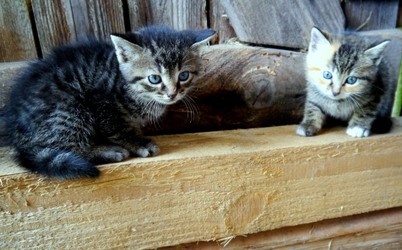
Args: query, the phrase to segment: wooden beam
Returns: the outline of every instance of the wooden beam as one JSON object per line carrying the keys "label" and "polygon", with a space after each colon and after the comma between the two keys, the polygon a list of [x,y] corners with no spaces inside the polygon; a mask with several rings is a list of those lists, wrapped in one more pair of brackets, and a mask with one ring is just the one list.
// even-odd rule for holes
{"label": "wooden beam", "polygon": [[402,207],[398,208],[390,209],[333,219],[302,225],[271,230],[250,235],[223,238],[218,241],[208,242],[199,242],[170,247],[163,248],[160,250],[176,250],[187,249],[206,250],[233,249],[289,249],[293,250],[312,249],[402,249]]}
{"label": "wooden beam", "polygon": [[[303,138],[295,135],[296,126],[292,126],[161,136],[154,138],[161,148],[161,155],[150,158],[140,158],[101,167],[102,176],[97,180],[59,181],[47,180],[12,167],[0,175],[0,240],[5,248],[25,248],[35,246],[39,248],[66,248],[76,246],[88,248],[102,247],[107,248],[118,247],[153,248],[190,242],[214,240],[314,222],[384,209],[402,206],[402,160],[401,156],[402,140],[402,119],[398,119],[392,133],[357,139],[347,136],[343,127],[330,129],[315,137]],[[6,154],[1,156],[0,162],[10,162]]]}

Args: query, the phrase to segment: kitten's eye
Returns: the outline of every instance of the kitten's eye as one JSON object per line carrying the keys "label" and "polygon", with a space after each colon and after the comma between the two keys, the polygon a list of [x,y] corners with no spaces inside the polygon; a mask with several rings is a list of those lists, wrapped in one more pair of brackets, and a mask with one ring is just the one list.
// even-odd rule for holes
{"label": "kitten's eye", "polygon": [[329,71],[325,71],[324,70],[323,75],[324,78],[330,80],[328,79],[332,79],[332,75]]}
{"label": "kitten's eye", "polygon": [[180,73],[178,78],[179,78],[180,81],[186,81],[188,80],[190,75],[189,71],[184,71]]}
{"label": "kitten's eye", "polygon": [[161,83],[162,80],[160,76],[158,75],[149,75],[148,77],[148,81],[152,84],[157,84]]}
{"label": "kitten's eye", "polygon": [[356,77],[351,76],[346,79],[346,83],[352,85],[356,83],[357,79]]}

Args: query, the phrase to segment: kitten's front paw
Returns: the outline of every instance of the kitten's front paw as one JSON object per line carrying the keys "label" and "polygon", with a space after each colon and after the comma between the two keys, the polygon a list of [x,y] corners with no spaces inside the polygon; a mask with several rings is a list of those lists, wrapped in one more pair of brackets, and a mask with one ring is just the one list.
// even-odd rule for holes
{"label": "kitten's front paw", "polygon": [[311,136],[312,136],[316,135],[319,129],[318,129],[315,127],[310,125],[310,126],[306,124],[300,124],[297,129],[296,132],[297,135],[306,137]]}
{"label": "kitten's front paw", "polygon": [[138,156],[141,157],[146,157],[153,156],[159,153],[160,151],[159,147],[154,143],[151,141],[149,141],[145,143],[143,144],[145,145],[139,146],[137,149],[136,148],[134,153]]}
{"label": "kitten's front paw", "polygon": [[95,147],[91,153],[91,161],[97,164],[102,164],[106,163],[119,162],[124,160],[128,158],[129,156],[129,151],[119,146],[97,146],[99,147]]}
{"label": "kitten's front paw", "polygon": [[360,137],[358,138],[364,137],[368,137],[370,135],[370,131],[371,130],[367,129],[357,126],[353,127],[348,127],[346,131],[347,134],[353,137]]}

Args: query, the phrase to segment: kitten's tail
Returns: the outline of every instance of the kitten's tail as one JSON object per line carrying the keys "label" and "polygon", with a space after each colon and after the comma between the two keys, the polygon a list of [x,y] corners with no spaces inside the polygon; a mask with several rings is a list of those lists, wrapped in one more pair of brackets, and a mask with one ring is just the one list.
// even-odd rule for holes
{"label": "kitten's tail", "polygon": [[375,120],[374,121],[372,125],[372,129],[371,129],[373,133],[380,134],[388,133],[392,129],[393,123],[391,118],[389,117],[380,117]]}
{"label": "kitten's tail", "polygon": [[100,171],[93,164],[81,157],[71,152],[61,150],[46,148],[35,150],[37,153],[33,155],[32,150],[28,151],[17,147],[17,159],[21,164],[23,166],[30,170],[38,173],[47,177],[62,179],[72,179],[89,177],[92,178],[100,175]]}

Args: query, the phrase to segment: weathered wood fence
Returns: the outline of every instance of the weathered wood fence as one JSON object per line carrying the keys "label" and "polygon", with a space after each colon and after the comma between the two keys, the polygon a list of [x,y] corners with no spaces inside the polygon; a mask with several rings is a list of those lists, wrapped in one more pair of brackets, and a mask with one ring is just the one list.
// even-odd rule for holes
{"label": "weathered wood fence", "polygon": [[211,28],[219,31],[219,36],[215,42],[225,42],[232,37],[237,37],[244,42],[291,48],[306,48],[311,27],[315,25],[331,31],[338,31],[344,28],[366,30],[391,29],[397,26],[399,0],[379,1],[338,1],[326,0],[316,1],[278,0],[255,1],[229,0],[74,0],[1,0],[0,5],[0,62],[21,61],[46,54],[51,47],[63,44],[87,37],[94,37],[100,39],[109,39],[109,33],[132,31],[144,26],[154,24],[165,24],[178,29],[192,29]]}

